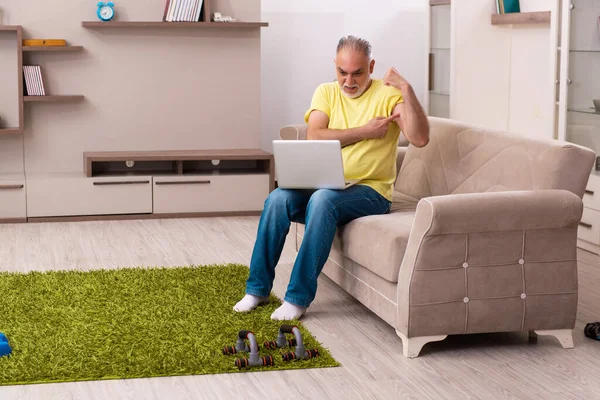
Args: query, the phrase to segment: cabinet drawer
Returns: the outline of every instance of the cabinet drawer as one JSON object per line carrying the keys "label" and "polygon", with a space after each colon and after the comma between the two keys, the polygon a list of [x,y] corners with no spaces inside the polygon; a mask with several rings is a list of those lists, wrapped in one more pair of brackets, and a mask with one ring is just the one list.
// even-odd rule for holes
{"label": "cabinet drawer", "polygon": [[152,176],[88,178],[80,174],[67,174],[60,176],[35,176],[28,179],[27,213],[29,217],[75,216],[80,215],[138,214],[152,212]]}
{"label": "cabinet drawer", "polygon": [[584,206],[590,208],[594,210],[600,211],[600,178],[592,174],[589,179],[583,198]]}
{"label": "cabinet drawer", "polygon": [[261,211],[269,192],[269,174],[245,174],[243,175],[204,175],[161,177],[155,177],[153,185],[154,213],[158,214],[169,213],[191,213],[214,212],[243,211]]}
{"label": "cabinet drawer", "polygon": [[26,218],[26,184],[25,179],[7,180],[0,179],[0,220],[21,219]]}
{"label": "cabinet drawer", "polygon": [[597,245],[600,245],[600,212],[598,211],[587,208],[584,208],[582,218],[578,230],[578,238]]}

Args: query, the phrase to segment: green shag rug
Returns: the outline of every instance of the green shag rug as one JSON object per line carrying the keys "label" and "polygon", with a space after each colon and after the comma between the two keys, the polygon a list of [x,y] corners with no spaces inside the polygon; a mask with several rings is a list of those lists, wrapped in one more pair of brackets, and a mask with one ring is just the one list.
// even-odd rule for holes
{"label": "green shag rug", "polygon": [[[328,367],[339,366],[324,347],[297,321],[272,321],[269,316],[282,302],[272,294],[270,304],[259,307],[251,313],[234,313],[232,307],[243,295],[249,269],[242,265],[229,264],[170,268],[141,268],[89,271],[64,271],[20,273],[0,273],[0,331],[6,335],[13,350],[11,356],[0,357],[0,385],[149,377]],[[291,347],[266,351],[262,342],[276,339],[278,330],[283,323],[296,325],[300,330],[307,349],[318,348],[320,356],[307,360],[282,361],[282,353],[295,350]],[[240,370],[235,365],[235,358],[249,354],[223,355],[222,348],[235,345],[239,330],[248,330],[254,333],[259,344],[260,355],[273,355],[275,365],[270,367],[254,367]]]}

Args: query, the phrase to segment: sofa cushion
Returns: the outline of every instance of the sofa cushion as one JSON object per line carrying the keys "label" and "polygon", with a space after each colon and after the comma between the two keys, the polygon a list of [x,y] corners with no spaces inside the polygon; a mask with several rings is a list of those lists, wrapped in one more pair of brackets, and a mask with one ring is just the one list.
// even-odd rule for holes
{"label": "sofa cushion", "polygon": [[340,228],[338,233],[342,254],[386,280],[392,282],[397,282],[400,268],[404,255],[415,214],[415,210],[400,210],[384,215],[377,215],[358,218]]}

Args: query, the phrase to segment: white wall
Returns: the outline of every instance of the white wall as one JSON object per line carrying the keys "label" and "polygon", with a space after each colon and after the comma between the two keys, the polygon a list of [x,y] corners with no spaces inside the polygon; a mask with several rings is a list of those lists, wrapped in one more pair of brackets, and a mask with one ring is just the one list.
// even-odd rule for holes
{"label": "white wall", "polygon": [[[532,137],[555,138],[556,89],[555,78],[556,59],[553,53],[556,49],[555,36],[557,32],[557,23],[538,25],[491,25],[491,16],[496,10],[495,1],[461,0],[452,3],[452,15],[454,31],[453,46],[454,55],[452,64],[453,80],[451,87],[451,117],[456,119],[494,129],[506,130]],[[521,11],[551,11],[556,14],[556,0],[521,0]]]}
{"label": "white wall", "polygon": [[393,66],[410,81],[419,99],[423,103],[426,88],[427,38],[427,15],[429,8],[427,0],[373,0],[367,3],[361,0],[262,0],[262,20],[270,23],[262,32],[262,124],[261,147],[268,151],[272,150],[271,141],[279,138],[279,128],[284,125],[303,122],[303,115],[308,108],[315,89],[320,83],[336,79],[333,60],[338,39],[348,34],[360,36],[370,41],[376,62],[373,78],[382,78],[388,68]]}

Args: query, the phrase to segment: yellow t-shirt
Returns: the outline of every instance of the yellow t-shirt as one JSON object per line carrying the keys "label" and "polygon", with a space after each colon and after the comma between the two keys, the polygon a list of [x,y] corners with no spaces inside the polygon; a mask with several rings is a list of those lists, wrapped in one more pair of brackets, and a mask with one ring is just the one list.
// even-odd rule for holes
{"label": "yellow t-shirt", "polygon": [[[313,96],[310,108],[305,114],[304,120],[307,124],[310,113],[314,110],[324,111],[329,117],[328,129],[350,129],[362,126],[375,117],[390,117],[396,104],[403,101],[402,93],[398,89],[384,85],[382,81],[373,79],[370,88],[357,98],[352,99],[343,94],[337,82],[324,83],[317,88]],[[360,184],[368,185],[390,201],[392,200],[393,185],[396,177],[396,161],[398,141],[400,130],[396,122],[388,123],[388,130],[384,138],[363,140],[342,148],[342,155],[346,180],[361,179]]]}

